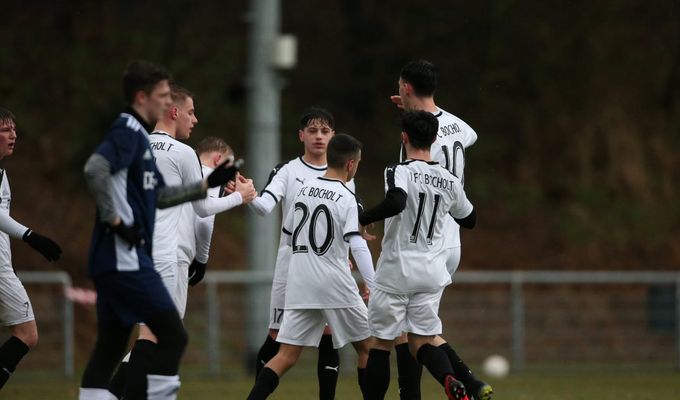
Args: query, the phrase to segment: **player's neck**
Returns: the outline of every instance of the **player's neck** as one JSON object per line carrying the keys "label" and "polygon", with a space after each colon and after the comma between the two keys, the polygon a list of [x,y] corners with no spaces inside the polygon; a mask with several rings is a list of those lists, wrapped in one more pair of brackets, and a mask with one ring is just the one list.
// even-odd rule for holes
{"label": "player's neck", "polygon": [[333,179],[338,180],[342,182],[347,182],[348,180],[348,176],[347,171],[331,168],[327,168],[327,169],[324,175],[323,174],[324,178]]}
{"label": "player's neck", "polygon": [[423,98],[415,98],[412,103],[410,108],[414,110],[426,111],[433,113],[439,110],[435,103],[433,97],[425,97]]}
{"label": "player's neck", "polygon": [[430,150],[420,149],[407,148],[406,151],[408,160],[409,159],[411,159],[427,161],[432,161],[431,156]]}
{"label": "player's neck", "polygon": [[149,116],[143,108],[137,104],[132,104],[130,107],[136,114],[144,120],[139,122],[145,122],[147,126],[151,126],[153,123],[149,117]]}
{"label": "player's neck", "polygon": [[303,161],[304,161],[308,164],[321,167],[321,166],[325,166],[327,162],[326,160],[326,156],[325,154],[321,155],[316,155],[306,152],[305,153],[302,157]]}
{"label": "player's neck", "polygon": [[155,125],[154,131],[162,131],[170,136],[174,138],[176,138],[176,127],[161,120]]}
{"label": "player's neck", "polygon": [[198,157],[199,158],[201,165],[205,166],[214,170],[216,168],[216,164],[213,161],[211,157],[202,155]]}

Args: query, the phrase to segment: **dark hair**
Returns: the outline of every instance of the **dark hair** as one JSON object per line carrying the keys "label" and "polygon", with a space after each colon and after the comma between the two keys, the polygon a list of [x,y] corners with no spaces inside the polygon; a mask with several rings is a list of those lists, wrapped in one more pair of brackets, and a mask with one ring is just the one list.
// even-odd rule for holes
{"label": "dark hair", "polygon": [[334,118],[332,114],[327,110],[322,108],[316,107],[310,107],[304,111],[301,115],[300,120],[300,128],[301,130],[307,127],[309,123],[316,120],[327,124],[332,129],[334,129]]}
{"label": "dark hair", "polygon": [[334,168],[338,169],[343,168],[348,161],[356,158],[359,152],[362,148],[362,143],[350,135],[344,134],[338,134],[333,136],[329,142],[327,149],[327,163],[329,168]]}
{"label": "dark hair", "polygon": [[176,102],[184,101],[188,98],[194,98],[194,95],[187,89],[181,86],[172,83],[171,88],[171,96],[174,104],[178,103]]}
{"label": "dark hair", "polygon": [[10,111],[1,107],[0,108],[0,124],[3,125],[9,125],[10,123],[15,124],[15,118],[14,114]]}
{"label": "dark hair", "polygon": [[231,148],[223,139],[216,137],[206,137],[197,144],[195,149],[197,154],[200,155],[202,154],[216,151],[222,153],[233,153]]}
{"label": "dark hair", "polygon": [[133,103],[135,96],[139,91],[143,91],[149,94],[158,83],[164,80],[171,80],[171,75],[169,71],[163,67],[144,60],[134,60],[128,64],[123,75],[123,91],[126,102],[130,105]]}
{"label": "dark hair", "polygon": [[414,60],[405,65],[400,72],[400,76],[402,80],[409,83],[413,88],[416,96],[423,97],[430,97],[434,95],[437,86],[438,74],[437,68],[431,62],[424,60]]}
{"label": "dark hair", "polygon": [[417,149],[430,149],[431,145],[435,141],[439,126],[438,120],[432,113],[424,111],[405,111],[401,120],[402,131],[408,135],[409,141],[412,146]]}

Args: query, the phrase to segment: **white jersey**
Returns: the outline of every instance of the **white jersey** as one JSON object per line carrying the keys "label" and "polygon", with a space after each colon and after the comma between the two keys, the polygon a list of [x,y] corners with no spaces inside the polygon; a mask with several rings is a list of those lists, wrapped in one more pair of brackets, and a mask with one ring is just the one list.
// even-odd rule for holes
{"label": "white jersey", "polygon": [[407,198],[406,208],[399,214],[386,220],[381,254],[378,263],[375,279],[375,286],[384,291],[396,294],[406,294],[420,292],[433,292],[452,282],[446,267],[447,243],[451,239],[445,236],[444,222],[449,217],[466,218],[472,211],[473,207],[467,198],[459,179],[434,161],[408,160],[403,163],[388,167],[385,171],[386,191],[395,188],[403,191]]}
{"label": "white jersey", "polygon": [[[202,263],[207,263],[213,226],[215,218],[214,214],[202,218],[197,215],[191,203],[187,202],[180,205],[181,209],[180,221],[178,227],[178,261],[190,264],[195,258]],[[221,187],[214,187],[207,190],[207,198],[220,198]],[[201,164],[201,171],[203,176],[207,176],[214,170]],[[209,230],[209,234],[205,235],[198,232],[204,227]]]}
{"label": "white jersey", "polygon": [[[319,167],[311,165],[305,162],[302,157],[298,157],[280,165],[276,166],[270,175],[268,183],[262,191],[261,196],[270,196],[277,202],[281,202],[282,217],[282,221],[286,221],[289,212],[295,196],[301,186],[310,180],[324,175],[326,171],[326,166]],[[286,236],[282,233],[280,239],[276,262],[274,277],[274,282],[286,282],[286,278],[288,274],[288,266],[291,253]],[[350,190],[354,191],[354,182],[351,181],[346,184]]]}
{"label": "white jersey", "polygon": [[0,271],[12,271],[11,255],[10,240],[9,235],[21,237],[27,228],[17,223],[10,216],[11,191],[7,175],[5,170],[0,169],[0,217],[7,221],[7,233],[4,228],[0,233]]}
{"label": "white jersey", "polygon": [[[202,178],[199,158],[192,148],[161,131],[157,131],[149,135],[150,146],[153,152],[157,167],[161,173],[167,186],[174,186],[192,182],[200,181]],[[176,206],[157,210],[154,229],[152,254],[154,262],[159,261],[177,261],[178,239],[178,227],[183,206]]]}
{"label": "white jersey", "polygon": [[[437,111],[432,114],[437,117],[439,126],[437,136],[430,150],[432,159],[451,172],[464,184],[465,150],[476,142],[478,135],[469,125],[459,118],[438,107]],[[445,224],[445,237],[449,238],[445,245],[448,248],[461,247],[460,234],[460,228],[456,222],[451,218],[447,218]],[[405,160],[405,152],[402,146],[400,161]]]}
{"label": "white jersey", "polygon": [[355,307],[363,304],[358,288],[349,268],[349,236],[359,235],[358,211],[359,207],[354,193],[341,181],[322,177],[307,180],[297,192],[293,200],[294,204],[287,216],[282,230],[289,238],[292,251],[286,288],[285,309],[326,309]]}

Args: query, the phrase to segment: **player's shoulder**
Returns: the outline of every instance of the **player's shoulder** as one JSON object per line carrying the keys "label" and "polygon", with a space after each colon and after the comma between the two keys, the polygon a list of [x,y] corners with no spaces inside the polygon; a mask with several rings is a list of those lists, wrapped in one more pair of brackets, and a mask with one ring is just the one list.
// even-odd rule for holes
{"label": "player's shoulder", "polygon": [[140,121],[139,121],[131,114],[123,112],[119,114],[119,115],[113,123],[110,130],[113,133],[117,133],[122,134],[126,133],[133,134],[137,133],[148,134],[148,133]]}
{"label": "player's shoulder", "polygon": [[286,171],[289,167],[290,169],[291,164],[295,159],[291,160],[290,160],[282,162],[274,166],[274,167],[271,172],[272,176],[277,174],[282,171]]}

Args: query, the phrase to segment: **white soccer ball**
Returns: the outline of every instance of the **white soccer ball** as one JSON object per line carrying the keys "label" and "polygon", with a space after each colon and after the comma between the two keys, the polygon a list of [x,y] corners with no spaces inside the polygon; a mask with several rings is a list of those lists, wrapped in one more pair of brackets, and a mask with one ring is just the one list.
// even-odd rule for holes
{"label": "white soccer ball", "polygon": [[510,370],[510,366],[508,360],[504,357],[500,355],[491,355],[484,360],[483,365],[483,372],[488,376],[494,378],[502,378],[508,375]]}

